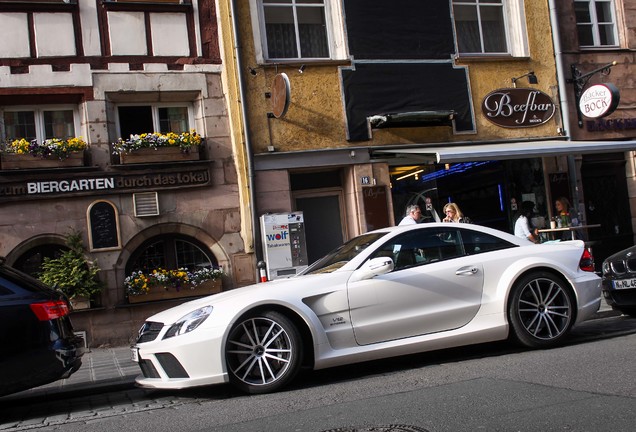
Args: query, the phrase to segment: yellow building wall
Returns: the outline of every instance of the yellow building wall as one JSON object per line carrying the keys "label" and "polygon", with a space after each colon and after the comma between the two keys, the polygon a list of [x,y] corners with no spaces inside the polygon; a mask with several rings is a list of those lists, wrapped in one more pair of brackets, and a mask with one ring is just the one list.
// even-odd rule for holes
{"label": "yellow building wall", "polygon": [[[428,127],[373,130],[372,139],[364,142],[347,142],[346,137],[345,120],[339,71],[339,67],[350,67],[350,62],[306,62],[306,67],[302,75],[298,70],[302,62],[273,65],[258,65],[256,60],[249,1],[237,2],[241,44],[249,117],[249,129],[255,154],[270,151],[284,152],[357,146],[383,146],[397,144],[421,144],[460,141],[516,139],[528,139],[558,136],[557,129],[560,125],[558,110],[550,121],[539,127],[511,129],[492,124],[481,114],[481,104],[484,97],[493,90],[512,86],[511,78],[520,76],[533,69],[540,83],[530,86],[525,78],[519,79],[517,86],[538,89],[549,95],[558,104],[555,62],[547,2],[525,1],[525,11],[530,58],[504,60],[498,59],[457,59],[456,66],[468,68],[477,133],[454,135],[450,127]],[[272,99],[267,95],[272,93],[272,84],[276,74],[285,72],[289,77],[291,90],[290,107],[283,118],[268,118],[267,113],[272,112]]]}

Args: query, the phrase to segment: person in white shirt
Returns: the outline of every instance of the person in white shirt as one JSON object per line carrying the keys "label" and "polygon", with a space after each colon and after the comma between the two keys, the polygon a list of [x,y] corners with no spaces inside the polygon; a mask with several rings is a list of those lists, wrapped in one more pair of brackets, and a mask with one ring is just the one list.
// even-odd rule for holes
{"label": "person in white shirt", "polygon": [[534,243],[539,243],[538,230],[531,226],[531,218],[534,211],[534,202],[530,201],[523,201],[520,211],[515,223],[514,232],[515,236],[526,239]]}
{"label": "person in white shirt", "polygon": [[417,205],[409,205],[406,210],[406,214],[404,218],[400,221],[398,225],[409,225],[418,223],[421,216],[421,208]]}

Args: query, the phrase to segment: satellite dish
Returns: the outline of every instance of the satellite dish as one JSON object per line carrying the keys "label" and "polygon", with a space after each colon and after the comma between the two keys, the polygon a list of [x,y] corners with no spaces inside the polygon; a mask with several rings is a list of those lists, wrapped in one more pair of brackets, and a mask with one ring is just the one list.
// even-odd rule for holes
{"label": "satellite dish", "polygon": [[273,113],[274,117],[279,118],[284,117],[289,107],[291,93],[289,77],[284,73],[279,73],[274,77],[271,94]]}

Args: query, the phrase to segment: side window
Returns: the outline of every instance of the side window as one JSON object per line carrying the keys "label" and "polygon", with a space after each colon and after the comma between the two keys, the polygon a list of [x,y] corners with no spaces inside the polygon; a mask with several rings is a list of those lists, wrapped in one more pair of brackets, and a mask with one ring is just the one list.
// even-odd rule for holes
{"label": "side window", "polygon": [[278,60],[345,59],[344,42],[341,2],[321,0],[250,0],[255,43],[257,47],[257,57],[259,62]]}
{"label": "side window", "polygon": [[618,42],[614,4],[613,0],[575,0],[574,4],[579,42],[580,47],[599,47],[618,46]]}
{"label": "side window", "polygon": [[464,249],[467,255],[473,255],[485,252],[515,247],[517,246],[499,238],[482,232],[467,230],[461,230],[460,233]]}
{"label": "side window", "polygon": [[511,55],[515,57],[529,56],[524,7],[524,0],[452,0],[453,11],[458,53],[466,55]]}
{"label": "side window", "polygon": [[126,139],[132,135],[147,133],[158,132],[164,134],[171,132],[178,134],[186,132],[192,129],[190,111],[189,106],[178,106],[126,105],[124,106],[119,106],[117,110],[120,135],[121,138]]}
{"label": "side window", "polygon": [[394,271],[399,270],[417,265],[426,264],[459,257],[465,255],[460,235],[458,229],[450,226],[447,228],[438,228],[413,231],[405,233],[397,237],[386,244],[371,257],[376,257],[387,256],[393,259],[395,266]]}

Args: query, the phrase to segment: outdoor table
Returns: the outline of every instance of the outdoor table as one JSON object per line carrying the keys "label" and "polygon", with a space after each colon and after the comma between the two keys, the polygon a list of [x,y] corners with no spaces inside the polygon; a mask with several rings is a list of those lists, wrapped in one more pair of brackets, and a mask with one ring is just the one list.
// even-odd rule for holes
{"label": "outdoor table", "polygon": [[579,231],[591,228],[597,228],[601,226],[600,224],[591,224],[589,225],[582,225],[572,226],[557,228],[547,228],[538,230],[539,233],[545,233],[550,235],[554,240],[554,233],[561,233],[569,231],[571,234],[572,241],[576,239],[576,231]]}

